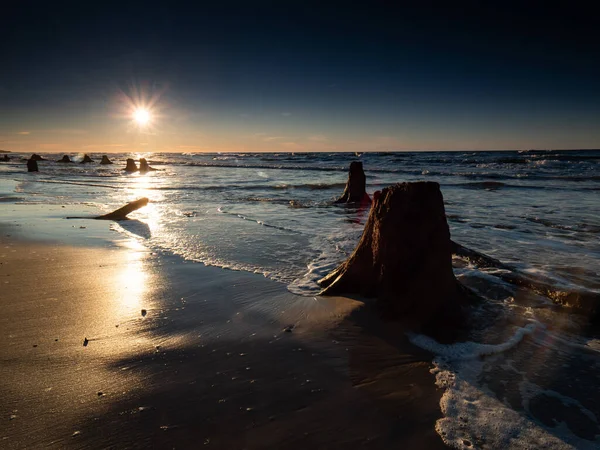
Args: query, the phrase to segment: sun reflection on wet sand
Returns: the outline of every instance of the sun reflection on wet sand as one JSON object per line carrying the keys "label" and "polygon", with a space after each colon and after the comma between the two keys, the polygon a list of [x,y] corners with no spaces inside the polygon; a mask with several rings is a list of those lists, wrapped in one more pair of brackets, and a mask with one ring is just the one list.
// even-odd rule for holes
{"label": "sun reflection on wet sand", "polygon": [[146,301],[149,277],[145,269],[145,264],[144,259],[146,254],[144,246],[135,240],[127,240],[123,244],[129,251],[123,252],[125,260],[126,260],[122,270],[117,275],[116,283],[119,287],[119,291],[120,295],[116,297],[117,308],[119,316],[127,316],[135,312],[138,314],[144,308],[148,308]]}

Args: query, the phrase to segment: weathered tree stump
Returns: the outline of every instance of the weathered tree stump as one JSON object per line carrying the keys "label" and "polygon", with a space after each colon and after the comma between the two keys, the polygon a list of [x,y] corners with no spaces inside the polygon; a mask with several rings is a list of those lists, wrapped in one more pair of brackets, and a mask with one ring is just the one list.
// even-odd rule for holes
{"label": "weathered tree stump", "polygon": [[37,172],[39,171],[37,161],[33,156],[37,156],[38,155],[34,155],[28,160],[27,161],[27,166],[28,172]]}
{"label": "weathered tree stump", "polygon": [[452,252],[449,229],[446,219],[442,195],[438,183],[430,182],[396,184],[384,189],[374,202],[362,236],[353,254],[334,271],[318,282],[324,288],[322,295],[353,293],[368,297],[375,297],[385,315],[396,318],[409,317],[416,323],[427,324],[447,322],[444,326],[462,322],[462,306],[467,304],[472,294],[456,280],[452,267]]}
{"label": "weathered tree stump", "polygon": [[84,154],[83,161],[82,159],[81,164],[87,163],[91,163],[94,161],[88,156],[90,155]]}
{"label": "weathered tree stump", "polygon": [[341,197],[337,199],[334,203],[353,203],[372,202],[366,191],[366,177],[363,169],[362,162],[354,161],[350,165],[348,179],[343,193]]}
{"label": "weathered tree stump", "polygon": [[138,168],[135,162],[132,158],[128,158],[126,161],[126,167],[124,170],[127,172],[132,173],[138,171]]}
{"label": "weathered tree stump", "polygon": [[140,163],[139,169],[140,173],[146,173],[149,171],[153,171],[157,170],[151,167],[150,167],[146,159],[141,157],[139,161]]}
{"label": "weathered tree stump", "polygon": [[113,164],[107,156],[108,155],[103,155],[101,160],[100,164],[104,165]]}
{"label": "weathered tree stump", "polygon": [[61,159],[56,162],[63,163],[71,163],[73,162],[68,155],[64,155]]}

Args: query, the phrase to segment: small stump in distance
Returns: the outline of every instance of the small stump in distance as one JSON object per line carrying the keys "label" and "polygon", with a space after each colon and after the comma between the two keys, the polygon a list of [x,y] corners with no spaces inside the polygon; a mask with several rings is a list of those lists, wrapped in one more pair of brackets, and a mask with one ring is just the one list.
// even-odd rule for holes
{"label": "small stump in distance", "polygon": [[34,155],[28,160],[27,161],[27,166],[28,172],[37,172],[39,171],[37,161],[33,156],[37,156],[38,155]]}
{"label": "small stump in distance", "polygon": [[371,200],[366,191],[366,177],[363,168],[362,162],[354,161],[350,163],[348,179],[342,196],[333,203],[361,203],[366,202],[370,204]]}
{"label": "small stump in distance", "polygon": [[442,195],[438,182],[418,182],[397,184],[384,189],[374,202],[362,236],[353,254],[334,271],[318,282],[324,289],[322,295],[353,294],[377,298],[377,304],[387,317],[408,319],[411,325],[427,333],[437,335],[439,330],[457,328],[463,324],[463,308],[474,296],[456,280],[452,267],[452,252],[449,228],[446,219]]}
{"label": "small stump in distance", "polygon": [[104,165],[113,164],[110,160],[107,155],[103,155],[101,160],[100,164]]}
{"label": "small stump in distance", "polygon": [[93,161],[89,156],[90,155],[84,154],[84,156],[81,162],[81,164],[90,163],[94,162]]}
{"label": "small stump in distance", "polygon": [[126,167],[124,170],[129,173],[131,173],[135,172],[139,170],[135,162],[132,158],[128,158],[126,161]]}

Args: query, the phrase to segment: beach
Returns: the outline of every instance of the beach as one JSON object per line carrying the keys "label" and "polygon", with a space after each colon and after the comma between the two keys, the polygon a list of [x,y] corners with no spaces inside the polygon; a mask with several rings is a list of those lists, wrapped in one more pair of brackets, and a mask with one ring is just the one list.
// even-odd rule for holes
{"label": "beach", "polygon": [[[209,448],[388,448],[392,446],[411,448],[444,448],[433,427],[439,413],[440,394],[429,371],[431,354],[413,346],[395,327],[373,325],[376,316],[360,309],[360,302],[344,298],[310,298],[293,295],[281,284],[257,275],[186,262],[177,256],[158,254],[126,239],[115,243],[100,238],[108,223],[78,221],[76,232],[95,234],[89,245],[68,245],[55,229],[50,240],[32,240],[45,225],[30,224],[28,240],[14,223],[4,224],[0,240],[1,322],[3,345],[0,354],[0,388],[2,399],[1,448],[195,448],[205,445]],[[363,324],[365,316],[372,325]]]}
{"label": "beach", "polygon": [[[306,448],[510,448],[595,449],[600,443],[600,394],[597,371],[600,366],[600,340],[596,312],[553,302],[580,293],[593,305],[600,304],[598,151],[534,152],[460,152],[345,154],[147,154],[154,171],[144,174],[123,172],[126,160],[141,154],[111,154],[114,165],[58,163],[59,155],[45,154],[38,173],[27,173],[18,157],[0,165],[0,338],[1,444],[1,448],[198,448]],[[382,317],[376,300],[350,296],[322,296],[317,281],[353,254],[370,213],[369,204],[333,204],[343,192],[350,160],[363,162],[368,195],[399,181],[433,181],[439,184],[451,239],[466,251],[452,255],[452,271],[457,280],[481,298],[468,308],[468,331],[455,343],[440,343],[396,318]],[[121,220],[90,220],[143,197],[150,203]]]}

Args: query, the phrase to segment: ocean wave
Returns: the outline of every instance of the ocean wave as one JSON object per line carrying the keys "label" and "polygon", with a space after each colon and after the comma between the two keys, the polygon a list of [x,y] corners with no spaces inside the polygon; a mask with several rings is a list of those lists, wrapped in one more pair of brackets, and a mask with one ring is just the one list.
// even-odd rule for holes
{"label": "ocean wave", "polygon": [[565,225],[553,222],[547,219],[542,218],[535,216],[537,217],[522,217],[526,220],[533,223],[537,223],[545,226],[551,228],[567,231],[573,231],[589,233],[600,233],[600,225],[597,225],[585,223],[575,223],[571,225]]}

